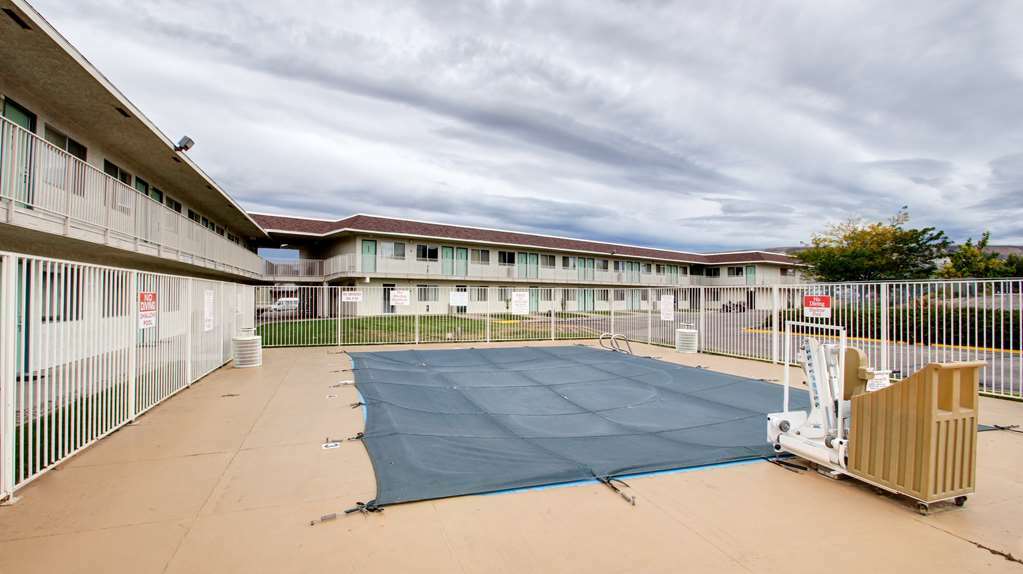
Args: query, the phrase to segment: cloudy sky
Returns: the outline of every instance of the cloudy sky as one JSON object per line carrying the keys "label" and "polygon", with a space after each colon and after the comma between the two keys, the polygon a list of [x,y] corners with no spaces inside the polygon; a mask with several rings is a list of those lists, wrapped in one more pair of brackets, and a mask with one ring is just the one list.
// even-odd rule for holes
{"label": "cloudy sky", "polygon": [[916,225],[938,225],[957,240],[990,229],[997,244],[1023,242],[1023,2],[862,2],[607,2],[592,0],[545,2],[431,1],[374,2],[235,0],[34,0],[33,4],[172,139],[186,133],[198,141],[190,155],[249,210],[336,218],[358,212],[694,249],[759,248],[797,244],[828,223],[852,217],[885,219],[907,204]]}

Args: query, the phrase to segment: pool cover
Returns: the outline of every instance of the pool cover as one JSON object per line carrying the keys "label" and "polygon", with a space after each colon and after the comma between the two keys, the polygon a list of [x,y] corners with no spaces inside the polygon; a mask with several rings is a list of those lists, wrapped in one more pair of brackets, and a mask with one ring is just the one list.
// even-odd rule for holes
{"label": "pool cover", "polygon": [[[766,441],[766,413],[782,409],[781,385],[584,346],[535,347],[351,353],[357,386],[367,407],[364,441],[376,473],[378,506],[396,503],[705,465],[767,456],[773,453]],[[792,390],[792,408],[806,408],[808,400],[805,391]]]}

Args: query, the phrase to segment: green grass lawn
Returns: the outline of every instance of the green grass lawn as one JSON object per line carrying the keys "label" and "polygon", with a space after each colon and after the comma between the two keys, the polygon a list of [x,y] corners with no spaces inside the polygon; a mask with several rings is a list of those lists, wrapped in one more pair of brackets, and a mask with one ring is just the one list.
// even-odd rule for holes
{"label": "green grass lawn", "polygon": [[[391,315],[340,319],[324,319],[283,321],[260,325],[255,332],[262,337],[264,346],[324,346],[337,345],[340,326],[341,344],[416,343],[416,317],[412,315]],[[486,316],[468,314],[464,315],[419,315],[418,338],[420,342],[473,341],[487,340]],[[528,315],[497,314],[491,316],[490,340],[512,340],[545,339],[551,336],[550,316],[544,314]],[[555,322],[555,339],[591,338],[599,335],[599,326]],[[556,320],[586,318],[586,313],[557,313]]]}

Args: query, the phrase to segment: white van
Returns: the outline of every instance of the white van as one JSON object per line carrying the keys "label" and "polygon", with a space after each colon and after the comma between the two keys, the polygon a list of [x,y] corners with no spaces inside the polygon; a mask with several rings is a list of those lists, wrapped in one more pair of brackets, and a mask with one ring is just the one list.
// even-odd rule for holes
{"label": "white van", "polygon": [[288,311],[297,311],[299,308],[299,297],[281,297],[272,306],[270,310],[275,312]]}

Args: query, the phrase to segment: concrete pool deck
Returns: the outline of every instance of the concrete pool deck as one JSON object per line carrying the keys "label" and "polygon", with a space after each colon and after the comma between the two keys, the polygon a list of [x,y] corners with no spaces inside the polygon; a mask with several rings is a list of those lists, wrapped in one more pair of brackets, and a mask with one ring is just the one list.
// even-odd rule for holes
{"label": "concrete pool deck", "polygon": [[[752,572],[866,571],[1023,572],[1023,565],[999,554],[1023,555],[1023,434],[993,431],[979,434],[978,491],[962,509],[942,504],[924,518],[908,500],[879,495],[854,480],[833,481],[811,472],[795,473],[765,462],[639,477],[627,481],[638,505],[631,507],[603,485],[592,484],[395,505],[372,515],[353,514],[311,526],[309,521],[374,497],[374,475],[363,446],[355,440],[325,451],[323,441],[351,436],[363,429],[362,412],[349,406],[358,400],[353,386],[331,387],[351,377],[347,356],[332,348],[266,349],[262,369],[222,368],[19,491],[17,503],[0,508],[0,572],[675,572],[679,571]],[[782,366],[710,355],[679,355],[668,349],[635,344],[636,353],[754,378],[781,379]],[[988,424],[1023,424],[1023,403],[982,398],[981,421]],[[411,346],[352,347],[356,350],[399,349]],[[453,348],[449,345],[419,345],[423,348]],[[488,346],[525,346],[529,343],[507,343]]]}

